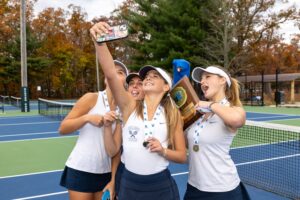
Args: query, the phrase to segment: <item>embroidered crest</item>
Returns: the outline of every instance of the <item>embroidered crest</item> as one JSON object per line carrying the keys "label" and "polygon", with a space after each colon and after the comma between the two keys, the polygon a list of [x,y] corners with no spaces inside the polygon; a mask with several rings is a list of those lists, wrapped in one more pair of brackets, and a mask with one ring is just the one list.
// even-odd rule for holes
{"label": "embroidered crest", "polygon": [[138,141],[137,140],[136,136],[140,130],[139,127],[133,126],[129,126],[128,128],[129,138],[128,136],[128,141],[134,142]]}

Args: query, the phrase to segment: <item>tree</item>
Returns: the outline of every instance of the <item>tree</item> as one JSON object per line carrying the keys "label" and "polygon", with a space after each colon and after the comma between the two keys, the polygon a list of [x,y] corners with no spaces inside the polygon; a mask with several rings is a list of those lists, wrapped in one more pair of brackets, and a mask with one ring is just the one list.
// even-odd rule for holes
{"label": "tree", "polygon": [[148,64],[154,65],[169,69],[174,58],[184,58],[196,65],[200,65],[205,63],[205,61],[210,59],[209,55],[199,46],[205,39],[207,34],[206,27],[205,13],[209,11],[205,7],[211,1],[198,1],[194,0],[182,1],[177,0],[173,1],[167,0],[149,1],[135,0],[132,8],[124,13],[124,18],[129,22],[131,37],[128,45],[137,51],[131,58],[137,66]]}

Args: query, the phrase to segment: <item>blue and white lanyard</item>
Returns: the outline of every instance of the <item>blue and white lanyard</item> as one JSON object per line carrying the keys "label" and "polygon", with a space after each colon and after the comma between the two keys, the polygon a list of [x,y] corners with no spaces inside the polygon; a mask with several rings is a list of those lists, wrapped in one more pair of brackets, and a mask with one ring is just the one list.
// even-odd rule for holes
{"label": "blue and white lanyard", "polygon": [[[208,123],[208,119],[204,121],[203,118],[204,120],[204,115],[202,115],[196,122],[196,128],[195,126],[193,137],[194,141],[194,145],[199,145],[199,142],[200,134],[203,129],[207,124]],[[226,97],[222,99],[219,103],[219,104],[224,105],[228,103],[228,101]]]}
{"label": "blue and white lanyard", "polygon": [[150,121],[148,121],[147,105],[146,104],[144,100],[143,111],[144,122],[143,120],[144,126],[144,133],[145,137],[144,139],[145,141],[151,137],[153,136],[155,125],[157,124],[158,120],[159,117],[162,112],[162,108],[163,109],[161,105],[158,106],[156,110],[152,120]]}
{"label": "blue and white lanyard", "polygon": [[[103,96],[105,109],[106,113],[111,111],[109,104],[107,95],[106,91],[103,91]],[[120,113],[119,107],[116,107],[116,112],[118,115],[122,115]]]}

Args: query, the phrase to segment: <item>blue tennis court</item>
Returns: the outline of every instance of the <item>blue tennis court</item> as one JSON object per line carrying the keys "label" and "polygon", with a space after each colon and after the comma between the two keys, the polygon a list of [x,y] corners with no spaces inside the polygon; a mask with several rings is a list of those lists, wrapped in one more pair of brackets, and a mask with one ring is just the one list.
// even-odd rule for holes
{"label": "blue tennis court", "polygon": [[[231,155],[237,166],[243,180],[243,174],[255,174],[253,178],[256,183],[264,182],[262,185],[269,182],[275,185],[282,180],[289,180],[288,182],[280,184],[285,184],[292,192],[299,191],[299,173],[300,166],[294,163],[300,163],[299,138],[297,140],[293,139],[280,143],[275,141],[267,144],[250,144],[238,147],[233,147],[231,151]],[[68,195],[66,189],[59,186],[59,182],[63,165],[59,167],[49,170],[38,171],[31,171],[20,173],[16,172],[0,176],[0,189],[1,199],[56,199],[68,199]],[[39,142],[51,140],[61,140],[64,138],[73,137],[76,139],[77,133],[65,136],[59,135],[57,130],[61,121],[38,115],[30,116],[8,117],[0,117],[0,147],[3,145],[25,143],[34,141]],[[183,197],[186,188],[186,184],[188,177],[188,164],[171,164],[170,166],[170,170],[179,187],[181,197]],[[300,118],[300,116],[293,115],[252,113],[247,113],[247,119],[262,121],[281,119]],[[271,199],[283,200],[287,198],[264,191],[248,185],[246,185],[252,199],[262,200]],[[0,169],[5,169],[7,163],[0,162]],[[1,152],[1,157],[5,158],[5,152]],[[22,168],[22,162],[20,162],[18,168]],[[273,174],[267,171],[274,170]],[[36,149],[37,152],[42,149]],[[16,156],[15,160],[19,160]],[[296,173],[298,177],[294,177]],[[289,148],[286,144],[289,143]]]}

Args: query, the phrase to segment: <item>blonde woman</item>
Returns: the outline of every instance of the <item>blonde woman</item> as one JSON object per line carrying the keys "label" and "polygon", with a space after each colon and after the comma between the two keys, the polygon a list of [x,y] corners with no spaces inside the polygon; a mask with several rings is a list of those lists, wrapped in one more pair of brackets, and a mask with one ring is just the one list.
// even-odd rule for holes
{"label": "blonde woman", "polygon": [[[112,90],[113,95],[122,112],[123,118],[123,128],[122,132],[123,150],[122,154],[125,167],[122,175],[118,199],[123,200],[136,199],[151,200],[155,199],[174,200],[179,200],[179,193],[175,182],[171,176],[168,168],[169,160],[176,162],[182,163],[186,161],[186,155],[184,138],[180,114],[169,96],[172,82],[168,74],[160,68],[149,66],[144,67],[138,72],[143,81],[143,89],[145,96],[143,101],[136,101],[122,86],[121,82],[115,78],[115,72],[112,57],[105,43],[99,44],[95,43],[100,64],[104,73]],[[99,22],[89,30],[94,40],[98,34],[102,35],[108,32],[110,26],[104,22]]]}
{"label": "blonde woman", "polygon": [[235,166],[229,154],[230,146],[234,137],[237,133],[237,129],[244,125],[246,118],[245,112],[239,98],[239,86],[237,80],[233,78],[223,68],[216,66],[210,66],[205,69],[198,67],[193,70],[192,75],[193,80],[201,84],[201,88],[207,101],[199,101],[195,108],[205,114],[195,122],[186,130],[187,136],[189,155],[189,175],[187,187],[184,200],[212,199],[217,200],[225,200],[223,199],[238,200],[247,199],[248,196],[241,183]]}

